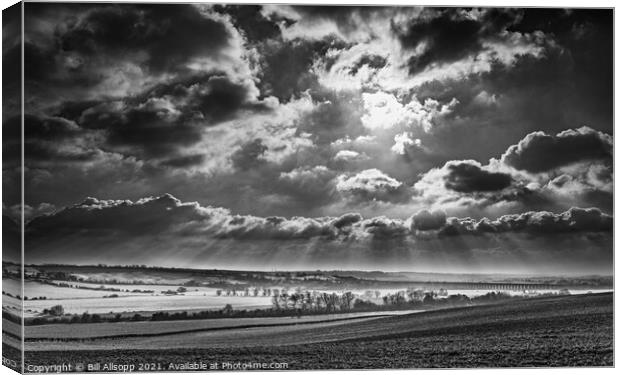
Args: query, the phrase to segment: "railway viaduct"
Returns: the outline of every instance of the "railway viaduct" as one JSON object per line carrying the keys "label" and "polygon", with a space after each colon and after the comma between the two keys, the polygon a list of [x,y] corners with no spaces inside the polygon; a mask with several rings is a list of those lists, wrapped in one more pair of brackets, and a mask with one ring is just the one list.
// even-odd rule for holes
{"label": "railway viaduct", "polygon": [[[530,283],[508,283],[486,282],[415,282],[410,285],[415,288],[432,289],[438,289],[442,288],[450,290],[498,290],[525,291],[548,290],[559,290],[569,287],[565,285]],[[572,288],[576,288],[573,285]]]}

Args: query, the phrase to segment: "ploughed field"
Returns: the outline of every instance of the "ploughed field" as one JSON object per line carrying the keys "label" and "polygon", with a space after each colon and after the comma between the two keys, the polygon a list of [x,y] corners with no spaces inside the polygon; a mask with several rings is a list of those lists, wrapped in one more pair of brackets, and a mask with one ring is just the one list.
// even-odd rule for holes
{"label": "ploughed field", "polygon": [[[611,293],[581,295],[509,300],[498,304],[431,311],[404,315],[332,321],[307,322],[295,325],[287,324],[248,328],[230,327],[225,329],[186,331],[151,337],[90,338],[79,342],[26,341],[26,364],[39,365],[62,362],[137,364],[147,362],[161,364],[161,370],[169,370],[169,365],[190,362],[273,362],[288,363],[288,369],[350,368],[477,367],[573,366],[613,366],[613,297]],[[10,351],[14,349],[4,344],[4,350]]]}
{"label": "ploughed field", "polygon": [[[228,331],[233,328],[270,327],[322,323],[334,321],[348,321],[356,319],[376,318],[417,312],[417,310],[357,312],[350,313],[328,314],[299,316],[240,318],[194,319],[190,320],[119,322],[57,324],[29,325],[25,326],[25,335],[32,351],[39,346],[35,343],[52,341],[61,342],[100,342],[102,338],[108,338],[116,340],[120,338],[165,336],[190,332],[224,330]],[[7,320],[3,320],[3,330],[10,335],[19,336],[22,328],[17,324]]]}

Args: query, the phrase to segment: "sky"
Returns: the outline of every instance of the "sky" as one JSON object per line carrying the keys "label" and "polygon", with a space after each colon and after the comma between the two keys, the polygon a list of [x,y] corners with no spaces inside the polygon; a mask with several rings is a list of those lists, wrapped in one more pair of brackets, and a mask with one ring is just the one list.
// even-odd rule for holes
{"label": "sky", "polygon": [[[613,263],[613,15],[611,10],[381,7],[173,4],[25,4],[24,87],[26,263],[137,264],[245,269],[359,269],[437,272],[492,272],[566,274],[612,273]],[[20,179],[20,120],[18,95],[3,104],[3,179],[6,187]],[[20,196],[5,188],[3,199],[4,222],[19,221]],[[19,63],[19,36],[3,32],[3,61]],[[19,88],[18,74],[3,87],[8,93]]]}

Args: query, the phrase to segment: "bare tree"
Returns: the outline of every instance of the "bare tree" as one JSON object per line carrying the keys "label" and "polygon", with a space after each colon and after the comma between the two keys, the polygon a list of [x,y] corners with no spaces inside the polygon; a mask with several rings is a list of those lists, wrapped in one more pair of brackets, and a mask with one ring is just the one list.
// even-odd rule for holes
{"label": "bare tree", "polygon": [[272,303],[275,310],[280,310],[280,305],[278,296],[275,296],[275,294],[272,298]]}
{"label": "bare tree", "polygon": [[300,300],[300,294],[296,293],[294,293],[289,296],[289,300],[291,301],[291,308],[294,309],[296,308],[297,304]]}
{"label": "bare tree", "polygon": [[347,291],[349,292],[344,293],[341,298],[341,306],[346,309],[349,310],[351,309],[351,304],[355,298],[351,291]]}

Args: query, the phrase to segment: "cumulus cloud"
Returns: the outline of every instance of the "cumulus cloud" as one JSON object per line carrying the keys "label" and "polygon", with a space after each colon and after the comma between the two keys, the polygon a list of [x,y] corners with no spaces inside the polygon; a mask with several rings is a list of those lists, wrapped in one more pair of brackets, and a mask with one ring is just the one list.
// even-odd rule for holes
{"label": "cumulus cloud", "polygon": [[395,96],[391,94],[383,92],[378,92],[374,93],[363,93],[362,96],[364,103],[364,114],[361,119],[364,126],[371,130],[381,130],[390,129],[395,127],[414,128],[418,127],[427,132],[431,131],[432,129],[441,118],[452,112],[458,102],[455,98],[445,104],[441,104],[437,101],[433,99],[427,99],[422,103],[414,99],[406,104],[401,104]]}
{"label": "cumulus cloud", "polygon": [[335,162],[336,161],[345,161],[343,162],[358,161],[368,159],[368,156],[365,155],[356,151],[350,150],[339,150],[334,157]]}
{"label": "cumulus cloud", "polygon": [[447,170],[447,174],[444,176],[445,186],[449,189],[464,193],[492,191],[496,191],[504,189],[511,185],[512,181],[512,177],[508,173],[493,172],[483,169],[479,162],[471,160],[466,161],[446,163],[445,169]]}
{"label": "cumulus cloud", "polygon": [[334,179],[337,173],[322,165],[311,167],[299,167],[287,172],[281,172],[278,179],[278,186],[273,188],[277,191],[287,195],[297,197],[302,200],[307,200],[309,205],[317,205],[329,202],[333,199],[334,191],[335,193]]}
{"label": "cumulus cloud", "polygon": [[441,211],[435,211],[421,210],[412,216],[412,230],[426,231],[431,230],[437,230],[443,227],[446,223],[446,216],[445,212]]}
{"label": "cumulus cloud", "polygon": [[407,195],[408,189],[403,183],[385,174],[377,169],[369,169],[360,172],[352,176],[342,175],[338,177],[336,188],[339,192],[345,196],[356,200],[369,201],[377,200],[378,201],[397,202],[409,199]]}
{"label": "cumulus cloud", "polygon": [[597,208],[572,208],[567,211],[557,214],[545,211],[506,215],[502,216],[495,220],[490,220],[486,218],[477,221],[469,218],[462,219],[454,218],[449,218],[445,227],[440,230],[440,235],[478,235],[489,233],[522,232],[539,235],[578,232],[610,232],[613,228],[613,218],[609,215],[603,213]]}
{"label": "cumulus cloud", "polygon": [[439,231],[440,236],[457,235],[473,235],[515,232],[522,232],[533,234],[583,232],[608,232],[612,230],[612,217],[595,208],[574,208],[558,214],[544,211],[505,215],[494,220],[446,217],[445,212],[421,210],[406,220],[395,219],[382,216],[365,219],[358,213],[350,213],[337,217],[319,217],[315,218],[297,217],[286,218],[277,216],[264,217],[233,214],[227,209],[201,205],[195,202],[182,202],[168,193],[158,197],[143,198],[136,201],[124,200],[103,200],[95,198],[87,198],[78,204],[46,213],[34,218],[26,224],[26,237],[34,241],[45,239],[59,241],[64,238],[79,237],[86,239],[118,237],[118,242],[127,237],[134,237],[164,235],[209,237],[223,239],[268,239],[283,240],[306,239],[317,237],[326,239],[363,238],[370,235],[381,237],[415,236],[417,231]]}
{"label": "cumulus cloud", "polygon": [[182,237],[187,235],[208,236],[216,238],[253,239],[306,239],[314,237],[326,237],[333,238],[339,235],[340,231],[361,221],[361,217],[349,214],[336,218],[316,218],[294,217],[289,219],[275,216],[269,217],[260,217],[249,215],[235,215],[226,209],[208,206],[204,207],[195,202],[185,203],[168,194],[162,196],[145,198],[136,201],[124,200],[102,200],[90,197],[78,204],[58,210],[54,213],[36,217],[28,223],[26,231],[28,238],[34,241],[43,238],[54,238],[59,241],[62,237],[81,236],[85,239],[89,238],[117,236],[118,240],[129,237],[151,236],[158,233]]}
{"label": "cumulus cloud", "polygon": [[409,233],[409,229],[403,220],[388,218],[384,216],[363,220],[361,226],[364,233],[370,234],[379,239],[396,239],[403,236],[407,236]]}
{"label": "cumulus cloud", "polygon": [[[372,252],[391,252],[378,244],[390,243],[402,250],[422,245],[431,238],[441,241],[458,236],[490,237],[509,234],[534,236],[596,234],[607,234],[612,230],[612,217],[595,208],[572,208],[564,213],[532,212],[503,216],[495,220],[446,217],[443,212],[423,210],[404,220],[380,216],[366,219],[356,213],[349,213],[336,217],[292,217],[239,215],[222,208],[201,205],[195,202],[183,202],[168,194],[140,199],[136,201],[87,198],[80,203],[35,218],[27,223],[25,235],[29,245],[28,261],[79,259],[88,261],[99,257],[88,252],[95,251],[114,261],[130,261],[138,258],[162,261],[171,252],[183,252],[188,259],[194,259],[201,254],[210,260],[223,249],[236,252],[248,245],[263,255],[273,254],[274,249],[291,248],[293,258],[307,251],[309,245],[318,241],[317,246],[330,248],[336,258],[350,256],[373,258]],[[444,256],[450,256],[452,245],[447,241]]]}
{"label": "cumulus cloud", "polygon": [[454,214],[462,214],[470,210],[470,214],[477,217],[490,215],[494,217],[508,213],[516,209],[522,211],[534,209],[557,210],[565,210],[574,206],[596,206],[609,214],[611,207],[613,176],[610,154],[613,145],[610,135],[587,128],[564,131],[555,136],[549,136],[541,132],[531,133],[516,145],[510,146],[500,159],[491,158],[485,165],[473,160],[454,160],[446,162],[442,168],[433,168],[427,172],[413,185],[416,193],[414,199],[434,208],[446,210]]}
{"label": "cumulus cloud", "polygon": [[517,144],[510,147],[502,156],[502,162],[519,170],[535,173],[544,172],[556,168],[578,162],[597,160],[608,160],[612,157],[613,145],[612,136],[585,126],[577,129],[566,130],[555,135],[549,135],[542,131],[530,133]]}
{"label": "cumulus cloud", "polygon": [[439,209],[476,208],[480,209],[498,202],[508,200],[514,200],[514,196],[508,190],[518,187],[511,174],[493,170],[489,165],[484,166],[473,160],[455,160],[446,162],[441,168],[434,168],[425,173],[413,186],[416,193],[415,199],[420,200]]}
{"label": "cumulus cloud", "polygon": [[408,154],[408,150],[411,148],[421,148],[422,144],[420,139],[413,139],[408,131],[403,133],[397,134],[394,138],[394,145],[390,148],[393,152],[400,155],[404,155]]}

